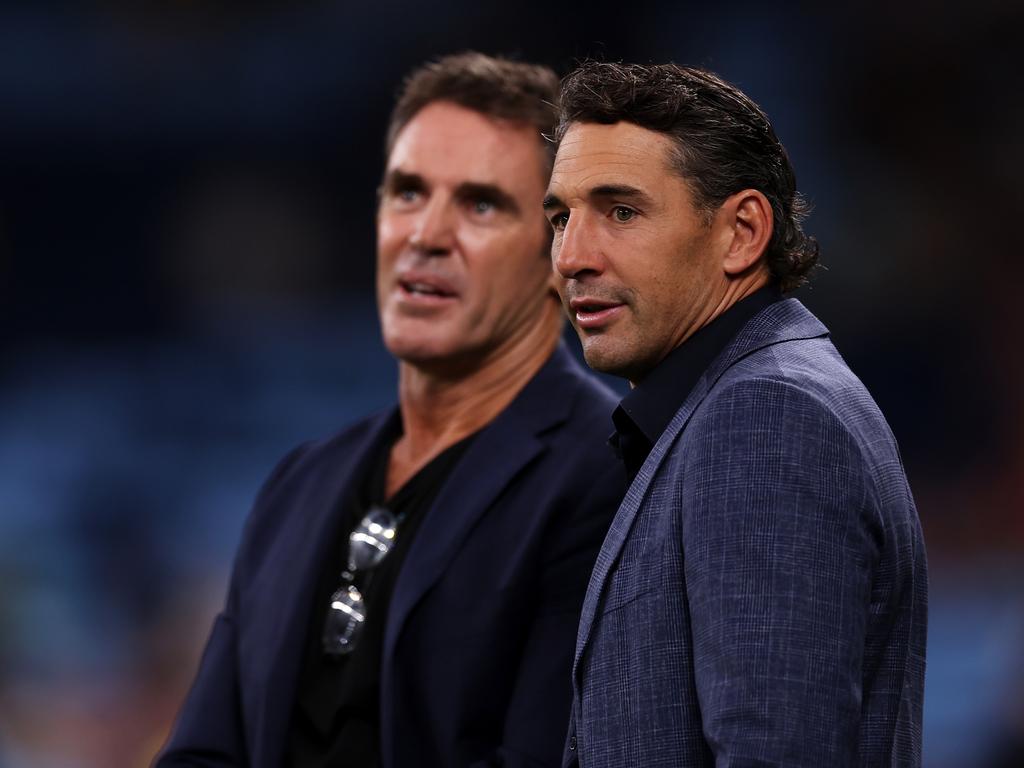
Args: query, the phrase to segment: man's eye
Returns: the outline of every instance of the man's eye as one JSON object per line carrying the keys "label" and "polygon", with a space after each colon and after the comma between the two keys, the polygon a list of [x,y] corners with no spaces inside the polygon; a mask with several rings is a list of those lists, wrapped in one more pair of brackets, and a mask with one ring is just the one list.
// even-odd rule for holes
{"label": "man's eye", "polygon": [[396,197],[400,201],[406,203],[411,203],[416,201],[420,195],[420,191],[415,189],[408,188],[406,189],[402,189],[397,192]]}
{"label": "man's eye", "polygon": [[635,210],[622,206],[615,206],[612,212],[616,221],[621,222],[629,222],[636,214]]}
{"label": "man's eye", "polygon": [[562,231],[566,227],[569,217],[568,213],[563,212],[561,213],[556,213],[550,217],[550,223],[554,231]]}
{"label": "man's eye", "polygon": [[473,213],[480,215],[489,213],[496,209],[496,206],[493,201],[485,199],[476,199],[471,202],[471,209]]}

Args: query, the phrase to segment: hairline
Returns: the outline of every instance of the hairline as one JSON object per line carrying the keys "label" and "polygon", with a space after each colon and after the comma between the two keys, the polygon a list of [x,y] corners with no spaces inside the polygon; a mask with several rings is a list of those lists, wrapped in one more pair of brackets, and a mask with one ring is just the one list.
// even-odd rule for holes
{"label": "hairline", "polygon": [[[507,117],[461,103],[458,99],[446,95],[427,100],[408,116],[404,122],[390,126],[386,139],[385,154],[385,174],[390,164],[391,156],[400,136],[417,117],[427,108],[436,104],[448,104],[479,115],[499,127],[525,128],[531,131],[537,127],[530,119]],[[549,176],[554,162],[554,153],[548,137],[538,129],[537,134],[538,150],[541,156],[543,176]]]}

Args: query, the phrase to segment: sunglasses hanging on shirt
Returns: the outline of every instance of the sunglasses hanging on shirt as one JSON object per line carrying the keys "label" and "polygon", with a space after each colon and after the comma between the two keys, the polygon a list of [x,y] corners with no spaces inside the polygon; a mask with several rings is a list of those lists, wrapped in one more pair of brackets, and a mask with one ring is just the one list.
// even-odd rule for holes
{"label": "sunglasses hanging on shirt", "polygon": [[355,584],[356,573],[370,571],[379,564],[393,547],[399,521],[389,510],[381,506],[373,506],[349,535],[347,568],[341,575],[341,584],[331,597],[322,637],[323,650],[327,656],[337,658],[350,654],[354,649],[361,634],[366,615],[366,605],[362,594]]}

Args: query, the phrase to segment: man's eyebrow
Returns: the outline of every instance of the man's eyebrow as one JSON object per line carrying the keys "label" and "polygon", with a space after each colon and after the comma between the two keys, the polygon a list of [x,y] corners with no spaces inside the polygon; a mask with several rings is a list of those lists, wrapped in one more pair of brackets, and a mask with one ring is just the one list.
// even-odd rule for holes
{"label": "man's eyebrow", "polygon": [[592,198],[622,198],[635,201],[642,204],[650,204],[651,198],[645,192],[638,188],[629,185],[619,184],[607,184],[595,187],[588,191],[588,196]]}
{"label": "man's eyebrow", "polygon": [[520,213],[520,207],[513,196],[498,186],[493,184],[477,182],[463,182],[456,187],[455,194],[461,200],[473,200],[482,199],[490,202],[500,209],[514,213]]}
{"label": "man's eyebrow", "polygon": [[[638,188],[627,185],[615,184],[607,184],[595,187],[587,191],[586,196],[592,199],[616,198],[634,201],[642,205],[650,205],[652,201],[649,195]],[[543,201],[543,210],[549,210],[568,207],[557,195],[548,192]]]}
{"label": "man's eyebrow", "polygon": [[421,190],[426,188],[425,180],[418,174],[405,172],[400,169],[396,168],[388,171],[378,188],[377,192],[379,198],[385,194],[392,194],[399,190],[410,189]]}
{"label": "man's eyebrow", "polygon": [[564,208],[566,207],[562,200],[552,193],[548,193],[543,199],[542,206],[545,211],[557,208]]}

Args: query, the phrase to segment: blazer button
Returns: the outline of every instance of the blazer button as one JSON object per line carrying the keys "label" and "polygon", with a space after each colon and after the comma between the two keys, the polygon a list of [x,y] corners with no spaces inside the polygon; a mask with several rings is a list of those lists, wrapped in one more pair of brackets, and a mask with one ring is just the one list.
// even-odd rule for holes
{"label": "blazer button", "polygon": [[575,735],[571,735],[569,741],[569,747],[570,751],[575,751],[577,747],[577,739]]}

